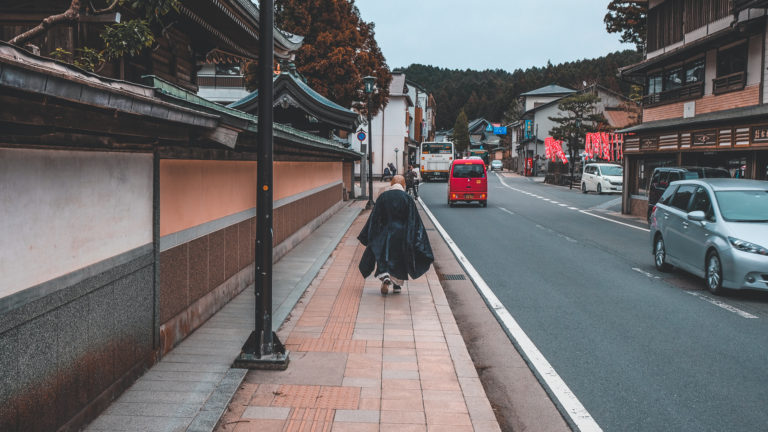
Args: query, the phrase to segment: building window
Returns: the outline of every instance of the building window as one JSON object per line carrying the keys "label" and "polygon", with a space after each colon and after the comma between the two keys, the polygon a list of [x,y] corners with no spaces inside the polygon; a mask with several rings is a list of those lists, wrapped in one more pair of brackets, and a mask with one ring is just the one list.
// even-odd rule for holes
{"label": "building window", "polygon": [[661,72],[650,74],[647,79],[646,95],[642,103],[646,106],[697,98],[703,96],[704,67],[704,58],[698,58],[682,65],[678,65],[668,68]]}
{"label": "building window", "polygon": [[717,77],[713,82],[713,94],[720,94],[732,91],[742,90],[745,86],[746,82],[746,74],[748,53],[747,51],[748,45],[746,41],[735,46],[718,51],[717,60]]}
{"label": "building window", "polygon": [[704,73],[705,69],[704,58],[700,58],[689,63],[684,66],[685,70],[685,83],[690,84],[702,82],[704,81]]}
{"label": "building window", "polygon": [[718,52],[717,67],[717,77],[723,77],[723,76],[746,71],[747,61],[747,43],[743,43],[723,50]]}
{"label": "building window", "polygon": [[683,70],[680,66],[676,68],[665,71],[664,76],[664,90],[671,90],[678,89],[683,86],[684,82]]}

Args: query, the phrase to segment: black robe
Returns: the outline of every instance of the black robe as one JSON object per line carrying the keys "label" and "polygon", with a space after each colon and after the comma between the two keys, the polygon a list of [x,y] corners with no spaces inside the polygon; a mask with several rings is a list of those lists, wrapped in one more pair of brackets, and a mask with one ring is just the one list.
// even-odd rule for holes
{"label": "black robe", "polygon": [[378,198],[365,226],[357,238],[366,248],[359,264],[359,269],[364,277],[368,277],[376,266],[376,275],[387,272],[397,279],[407,280],[409,275],[413,279],[420,277],[427,271],[434,259],[428,237],[413,199],[402,190],[394,189],[382,193]]}

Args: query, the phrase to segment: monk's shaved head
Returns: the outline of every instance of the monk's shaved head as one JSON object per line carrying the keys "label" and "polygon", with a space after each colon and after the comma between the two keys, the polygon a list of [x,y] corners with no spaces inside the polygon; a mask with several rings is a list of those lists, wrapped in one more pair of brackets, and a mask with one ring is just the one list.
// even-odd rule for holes
{"label": "monk's shaved head", "polygon": [[391,180],[390,185],[400,184],[404,189],[406,186],[405,178],[401,175],[395,175]]}

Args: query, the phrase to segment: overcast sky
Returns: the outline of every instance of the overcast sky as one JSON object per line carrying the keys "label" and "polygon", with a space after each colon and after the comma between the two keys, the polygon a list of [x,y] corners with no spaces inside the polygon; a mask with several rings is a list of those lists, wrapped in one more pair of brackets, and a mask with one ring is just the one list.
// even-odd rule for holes
{"label": "overcast sky", "polygon": [[376,39],[383,52],[389,66],[393,69],[416,63],[458,69],[504,69],[511,72],[515,69],[542,66],[549,60],[554,64],[588,58],[598,57],[617,50],[634,49],[633,45],[620,43],[618,34],[607,34],[603,20],[609,0],[476,0],[472,1],[446,0],[355,0],[363,20],[375,23]]}

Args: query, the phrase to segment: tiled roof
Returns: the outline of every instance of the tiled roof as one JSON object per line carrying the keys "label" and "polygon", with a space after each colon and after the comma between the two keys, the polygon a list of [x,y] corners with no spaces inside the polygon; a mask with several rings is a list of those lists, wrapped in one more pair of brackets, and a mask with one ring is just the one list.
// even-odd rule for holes
{"label": "tiled roof", "polygon": [[553,84],[521,94],[521,96],[532,96],[536,95],[540,96],[547,95],[554,95],[569,94],[577,92],[575,90],[563,87]]}

